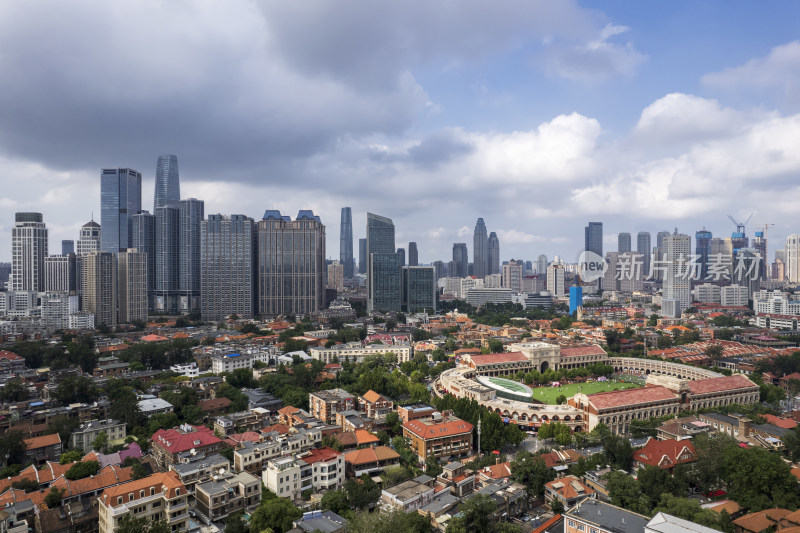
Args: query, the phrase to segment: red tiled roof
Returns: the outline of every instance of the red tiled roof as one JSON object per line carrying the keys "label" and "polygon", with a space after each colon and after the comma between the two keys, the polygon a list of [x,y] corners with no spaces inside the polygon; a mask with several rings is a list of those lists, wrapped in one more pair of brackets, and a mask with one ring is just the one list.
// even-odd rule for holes
{"label": "red tiled roof", "polygon": [[781,418],[771,414],[763,415],[767,422],[776,426],[786,429],[791,429],[797,426],[797,422],[795,420],[786,418]]}
{"label": "red tiled roof", "polygon": [[736,375],[704,379],[689,382],[690,393],[694,395],[750,388],[758,390],[758,386],[742,375]]}
{"label": "red tiled roof", "polygon": [[198,402],[197,405],[202,411],[210,411],[218,409],[223,409],[228,407],[233,402],[229,399],[224,397],[209,399]]}
{"label": "red tiled roof", "polygon": [[117,498],[122,496],[124,504],[130,501],[130,494],[133,494],[133,501],[135,501],[140,497],[139,493],[140,489],[145,491],[145,497],[149,496],[151,486],[155,491],[155,493],[160,493],[166,488],[168,498],[175,498],[175,489],[186,489],[175,471],[171,471],[163,473],[157,473],[147,477],[138,480],[108,488],[103,492],[100,498],[105,504],[111,507],[118,505]]}
{"label": "red tiled roof", "polygon": [[[691,462],[696,460],[696,453],[694,448],[689,440],[684,440],[680,441],[673,439],[669,439],[661,441],[650,438],[643,448],[634,451],[633,459],[637,462],[662,468],[675,466],[677,464]],[[679,457],[684,451],[688,451],[691,457],[687,459],[679,459]]]}
{"label": "red tiled roof", "polygon": [[0,353],[0,359],[5,359],[10,361],[25,360],[22,357],[12,352],[5,350],[1,350]]}
{"label": "red tiled roof", "polygon": [[342,454],[328,447],[324,447],[322,448],[309,450],[307,453],[300,457],[305,463],[310,464],[318,462],[327,462],[335,459]]}
{"label": "red tiled roof", "polygon": [[168,341],[169,339],[165,337],[153,334],[149,334],[151,335],[142,336],[140,340],[144,342],[155,342]]}
{"label": "red tiled roof", "polygon": [[528,358],[521,352],[505,352],[503,353],[499,353],[480,355],[472,355],[471,358],[472,362],[477,366],[515,362],[527,362]]}
{"label": "red tiled roof", "polygon": [[403,427],[409,430],[410,432],[423,439],[428,439],[469,433],[473,430],[473,425],[465,421],[458,419],[438,423],[428,422],[421,419],[416,419],[404,423]]}
{"label": "red tiled roof", "polygon": [[208,446],[222,442],[210,429],[204,426],[195,426],[194,431],[187,433],[174,429],[165,430],[161,429],[154,433],[151,439],[154,444],[162,447],[171,453],[180,453],[195,448]]}
{"label": "red tiled roof", "polygon": [[371,443],[380,442],[379,438],[373,434],[365,430],[361,429],[356,429],[355,433],[358,445],[370,444]]}
{"label": "red tiled roof", "polygon": [[31,450],[53,445],[61,443],[60,435],[56,432],[55,434],[39,436],[40,437],[33,437],[28,439],[24,439],[25,444],[27,450]]}
{"label": "red tiled roof", "polygon": [[355,466],[363,464],[375,463],[375,462],[395,459],[399,460],[400,456],[397,452],[390,448],[385,446],[376,446],[352,451],[345,454],[345,462]]}
{"label": "red tiled roof", "polygon": [[362,396],[367,402],[372,403],[380,402],[383,398],[384,402],[386,399],[381,395],[373,390],[369,390]]}
{"label": "red tiled roof", "polygon": [[581,482],[580,479],[574,476],[565,476],[565,477],[553,480],[545,484],[546,487],[552,489],[565,500],[570,500],[582,496],[588,496],[596,492],[590,487]]}
{"label": "red tiled roof", "polygon": [[590,346],[568,347],[562,347],[560,351],[562,357],[571,357],[593,355],[607,355],[601,346],[597,345],[588,345]]}
{"label": "red tiled roof", "polygon": [[588,395],[589,402],[594,405],[597,409],[605,409],[651,402],[671,400],[677,400],[678,396],[668,389],[661,386],[646,386],[648,387],[596,393]]}
{"label": "red tiled roof", "polygon": [[289,426],[284,424],[276,424],[260,429],[261,433],[268,433],[276,430],[279,434],[287,434],[289,431]]}
{"label": "red tiled roof", "polygon": [[510,477],[511,473],[510,462],[506,462],[493,465],[491,465],[481,469],[479,473],[482,477],[492,479],[501,479]]}

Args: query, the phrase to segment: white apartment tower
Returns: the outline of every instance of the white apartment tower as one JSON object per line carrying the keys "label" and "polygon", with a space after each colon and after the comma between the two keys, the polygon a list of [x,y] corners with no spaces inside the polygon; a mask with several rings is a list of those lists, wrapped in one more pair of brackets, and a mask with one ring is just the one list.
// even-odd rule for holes
{"label": "white apartment tower", "polygon": [[11,291],[43,291],[45,287],[45,268],[44,261],[48,254],[48,232],[41,213],[25,212],[15,213],[15,223],[12,229],[12,266],[9,286]]}
{"label": "white apartment tower", "polygon": [[669,310],[662,308],[663,312],[668,316],[679,317],[681,312],[691,306],[690,277],[685,270],[690,260],[691,248],[691,239],[689,235],[681,234],[672,234],[665,237],[663,242],[664,252],[664,259],[666,263],[666,269],[663,280],[663,298],[675,302],[675,308]]}

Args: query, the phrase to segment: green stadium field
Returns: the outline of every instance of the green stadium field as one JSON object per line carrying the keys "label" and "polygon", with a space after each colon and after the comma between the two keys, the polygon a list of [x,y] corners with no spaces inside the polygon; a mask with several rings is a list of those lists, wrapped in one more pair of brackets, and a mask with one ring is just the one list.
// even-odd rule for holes
{"label": "green stadium field", "polygon": [[629,383],[611,381],[605,382],[599,382],[596,381],[587,383],[566,384],[560,387],[541,387],[533,389],[533,397],[536,401],[548,404],[556,404],[556,398],[562,394],[569,398],[580,392],[587,394],[640,387],[640,385]]}
{"label": "green stadium field", "polygon": [[515,393],[526,393],[529,388],[525,385],[507,379],[492,377],[487,379],[492,383],[499,386],[504,387]]}

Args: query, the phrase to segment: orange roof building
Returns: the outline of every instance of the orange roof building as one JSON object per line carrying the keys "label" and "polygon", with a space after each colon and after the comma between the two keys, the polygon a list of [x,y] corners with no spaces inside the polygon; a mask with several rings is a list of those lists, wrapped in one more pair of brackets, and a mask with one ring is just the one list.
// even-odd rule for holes
{"label": "orange roof building", "polygon": [[430,456],[438,457],[461,456],[468,455],[472,449],[472,437],[473,425],[455,417],[434,413],[433,418],[409,420],[402,425],[403,429],[403,435],[410,440],[410,446],[417,454],[423,462]]}
{"label": "orange roof building", "polygon": [[188,517],[187,489],[173,470],[165,473],[157,473],[145,478],[108,488],[102,494],[99,499],[99,511],[100,533],[111,533],[119,528],[119,522],[122,518],[135,510],[137,518],[144,518],[150,521],[165,520],[171,531],[185,531]]}

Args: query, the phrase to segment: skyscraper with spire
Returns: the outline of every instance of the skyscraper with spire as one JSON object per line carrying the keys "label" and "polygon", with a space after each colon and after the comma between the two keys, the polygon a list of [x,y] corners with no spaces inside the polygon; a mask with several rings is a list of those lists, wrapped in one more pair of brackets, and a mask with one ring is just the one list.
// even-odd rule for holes
{"label": "skyscraper with spire", "polygon": [[352,213],[350,207],[342,207],[341,212],[340,239],[340,262],[343,267],[343,278],[348,279],[353,278],[354,272],[353,249],[353,240]]}
{"label": "skyscraper with spire", "polygon": [[488,271],[488,239],[487,230],[483,218],[478,218],[475,226],[473,244],[473,272],[476,278],[481,279],[487,275]]}
{"label": "skyscraper with spire", "polygon": [[501,273],[500,266],[500,249],[499,240],[496,232],[490,232],[488,240],[487,276],[489,275]]}
{"label": "skyscraper with spire", "polygon": [[180,200],[180,192],[179,173],[177,157],[174,155],[160,155],[157,160],[154,197],[154,208],[153,212],[160,207],[173,207],[177,208]]}

